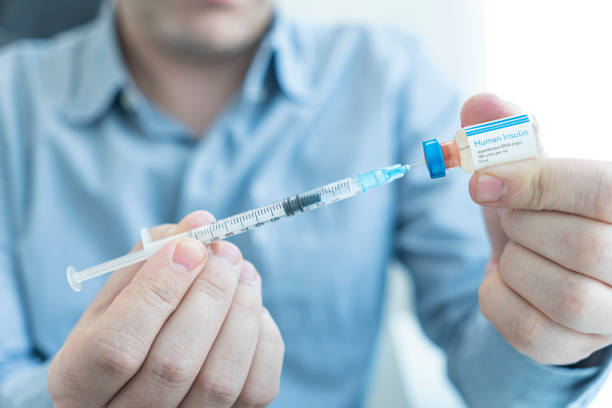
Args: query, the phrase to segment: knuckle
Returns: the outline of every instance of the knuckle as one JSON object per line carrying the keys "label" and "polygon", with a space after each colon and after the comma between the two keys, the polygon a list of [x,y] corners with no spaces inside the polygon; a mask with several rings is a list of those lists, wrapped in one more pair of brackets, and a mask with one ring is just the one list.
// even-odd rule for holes
{"label": "knuckle", "polygon": [[247,386],[239,398],[244,405],[258,407],[267,406],[277,397],[279,390],[279,381],[271,382],[263,384],[259,384],[256,386]]}
{"label": "knuckle", "polygon": [[207,401],[213,405],[219,405],[224,406],[233,404],[240,394],[242,386],[237,381],[221,376],[213,376],[207,373],[208,374],[203,375],[200,385],[202,388]]}
{"label": "knuckle", "polygon": [[160,361],[151,363],[151,373],[155,382],[166,387],[174,387],[183,385],[187,383],[191,383],[196,373],[187,359],[179,357],[176,353],[170,353]]}
{"label": "knuckle", "polygon": [[610,204],[612,201],[612,167],[607,163],[601,167],[599,174],[599,178],[595,195],[594,207],[595,217],[604,220],[612,221],[612,207]]}
{"label": "knuckle", "polygon": [[587,317],[589,305],[589,296],[587,286],[573,278],[571,279],[566,279],[560,289],[560,293],[557,297],[558,301],[557,311],[561,320],[568,324],[575,325],[579,324]]}
{"label": "knuckle", "polygon": [[509,340],[519,351],[525,354],[529,354],[535,347],[535,346],[541,337],[544,329],[544,322],[542,317],[538,312],[530,311],[524,316],[516,321],[515,329],[513,334],[513,338]]}
{"label": "knuckle", "polygon": [[528,186],[529,190],[525,196],[527,201],[527,207],[536,210],[540,210],[544,208],[546,204],[547,198],[546,180],[550,179],[551,172],[550,165],[545,161],[540,170],[533,175]]}
{"label": "knuckle", "polygon": [[504,209],[502,214],[500,218],[500,224],[503,230],[506,231],[511,228],[514,224],[515,218],[515,211],[511,209]]}
{"label": "knuckle", "polygon": [[249,311],[240,318],[241,323],[240,324],[242,333],[246,336],[255,335],[253,336],[257,337],[261,326],[261,319],[257,313],[258,312],[252,312],[249,308]]}
{"label": "knuckle", "polygon": [[590,228],[586,233],[581,235],[579,239],[573,239],[572,251],[572,255],[580,267],[589,270],[594,269],[600,266],[612,248],[609,242],[610,240],[606,233],[605,233],[598,228]]}
{"label": "knuckle", "polygon": [[232,307],[237,309],[242,312],[250,316],[254,319],[260,320],[261,312],[261,302],[259,294],[252,290],[247,289],[245,290],[239,290],[234,297],[232,303]]}
{"label": "knuckle", "polygon": [[164,314],[168,314],[174,310],[181,300],[181,296],[174,290],[172,285],[165,281],[154,279],[147,279],[145,285],[140,285],[135,289],[138,299]]}
{"label": "knuckle", "polygon": [[115,341],[110,340],[105,336],[92,339],[88,344],[92,344],[90,348],[92,355],[93,363],[102,369],[103,371],[115,376],[128,377],[134,374],[139,368],[146,355],[146,351],[136,345],[130,344],[130,342],[120,338]]}
{"label": "knuckle", "polygon": [[[213,255],[213,258],[220,260],[223,258],[230,259],[244,259],[241,249],[238,246],[231,242],[223,240],[219,240],[212,243],[211,247]],[[222,264],[225,268],[229,267],[227,262],[222,262]],[[240,262],[237,263],[240,264]]]}
{"label": "knuckle", "polygon": [[500,226],[509,239],[518,239],[526,232],[524,231],[533,229],[534,214],[538,214],[536,211],[528,210],[504,209],[500,219]]}
{"label": "knuckle", "polygon": [[519,251],[519,246],[512,241],[508,241],[503,251],[499,260],[498,266],[498,270],[501,278],[507,285],[512,285],[513,278],[513,274],[512,272],[516,270],[516,262],[517,257]]}
{"label": "knuckle", "polygon": [[222,241],[217,241],[216,243],[219,249],[220,249],[225,246],[226,248],[227,246],[226,251],[229,251],[237,253],[241,258],[242,256],[242,252],[239,247],[235,244],[229,241],[221,240]]}
{"label": "knuckle", "polygon": [[191,289],[219,301],[226,301],[233,294],[234,286],[229,274],[225,274],[216,264],[215,260],[210,259],[207,265],[194,281]]}

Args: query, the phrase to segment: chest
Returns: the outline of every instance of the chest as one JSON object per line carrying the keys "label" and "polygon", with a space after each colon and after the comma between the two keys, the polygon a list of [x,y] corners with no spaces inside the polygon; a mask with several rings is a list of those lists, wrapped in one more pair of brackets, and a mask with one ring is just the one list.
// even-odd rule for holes
{"label": "chest", "polygon": [[[34,328],[46,350],[58,349],[80,315],[105,282],[103,278],[85,283],[83,293],[73,294],[64,278],[67,265],[84,268],[124,254],[137,242],[140,228],[179,220],[191,211],[204,209],[221,218],[367,170],[397,161],[393,142],[384,115],[372,115],[357,121],[347,119],[341,104],[323,109],[302,109],[288,103],[271,105],[256,118],[238,115],[223,117],[201,143],[183,144],[135,133],[122,122],[109,118],[83,138],[82,129],[58,128],[56,134],[47,134],[33,150],[29,172],[32,187],[24,204],[26,220],[19,246],[19,260]],[[255,264],[263,278],[264,301],[270,308],[279,310],[278,321],[288,331],[295,330],[308,315],[349,323],[361,313],[360,300],[371,299],[380,288],[381,274],[389,255],[396,197],[392,185],[310,213],[292,217],[233,238],[248,259]],[[338,115],[328,110],[339,109]],[[361,301],[364,311],[369,306]]]}

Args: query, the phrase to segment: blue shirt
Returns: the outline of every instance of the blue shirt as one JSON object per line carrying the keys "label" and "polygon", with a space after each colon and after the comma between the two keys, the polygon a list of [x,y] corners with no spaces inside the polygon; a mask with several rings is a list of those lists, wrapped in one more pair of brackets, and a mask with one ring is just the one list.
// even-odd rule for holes
{"label": "blue shirt", "polygon": [[[0,53],[0,361],[0,403],[28,406],[48,400],[45,382],[47,365],[105,280],[88,281],[80,293],[73,293],[64,278],[67,264],[82,268],[122,255],[138,240],[140,227],[178,221],[192,210],[207,209],[220,218],[366,170],[394,163],[420,161],[420,141],[430,138],[450,139],[458,127],[459,100],[454,90],[432,69],[415,39],[393,31],[357,26],[332,27],[299,25],[278,14],[253,61],[240,92],[205,135],[195,135],[146,99],[132,82],[119,53],[112,11],[107,10],[93,23],[46,41],[21,42]],[[562,406],[589,401],[606,376],[607,360],[590,369],[541,366],[514,350],[479,313],[477,295],[489,249],[478,208],[469,201],[466,175],[457,170],[444,179],[431,181],[423,168],[401,180],[338,204],[237,236],[234,240],[262,274],[264,301],[282,331],[286,349],[280,392],[273,405],[285,407],[339,407],[359,405],[366,387],[381,316],[386,267],[391,259],[400,259],[414,276],[419,317],[427,334],[447,352],[450,377],[471,406]]]}

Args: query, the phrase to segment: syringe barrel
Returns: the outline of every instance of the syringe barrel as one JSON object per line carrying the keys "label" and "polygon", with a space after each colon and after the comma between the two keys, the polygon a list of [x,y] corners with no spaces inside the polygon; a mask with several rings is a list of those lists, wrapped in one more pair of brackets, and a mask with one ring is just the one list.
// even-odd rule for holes
{"label": "syringe barrel", "polygon": [[[233,236],[278,220],[282,218],[305,212],[349,198],[357,194],[361,189],[357,178],[346,178],[297,195],[291,196],[259,208],[246,211],[182,233],[151,242],[145,239],[146,233],[143,237],[143,241],[147,241],[143,249],[77,272],[73,267],[69,266],[66,273],[69,284],[76,291],[80,291],[82,282],[145,260],[170,241],[183,237],[190,237],[198,240],[206,244]],[[406,170],[397,165],[385,169],[385,183],[401,176]]]}

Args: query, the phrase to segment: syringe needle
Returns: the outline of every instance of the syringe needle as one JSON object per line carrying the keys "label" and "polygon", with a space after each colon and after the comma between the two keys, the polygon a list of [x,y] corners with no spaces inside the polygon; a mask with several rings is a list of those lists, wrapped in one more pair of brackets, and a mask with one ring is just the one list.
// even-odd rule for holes
{"label": "syringe needle", "polygon": [[407,164],[408,169],[412,169],[411,168],[423,165],[427,164],[426,163],[423,159],[423,161],[411,164]]}

